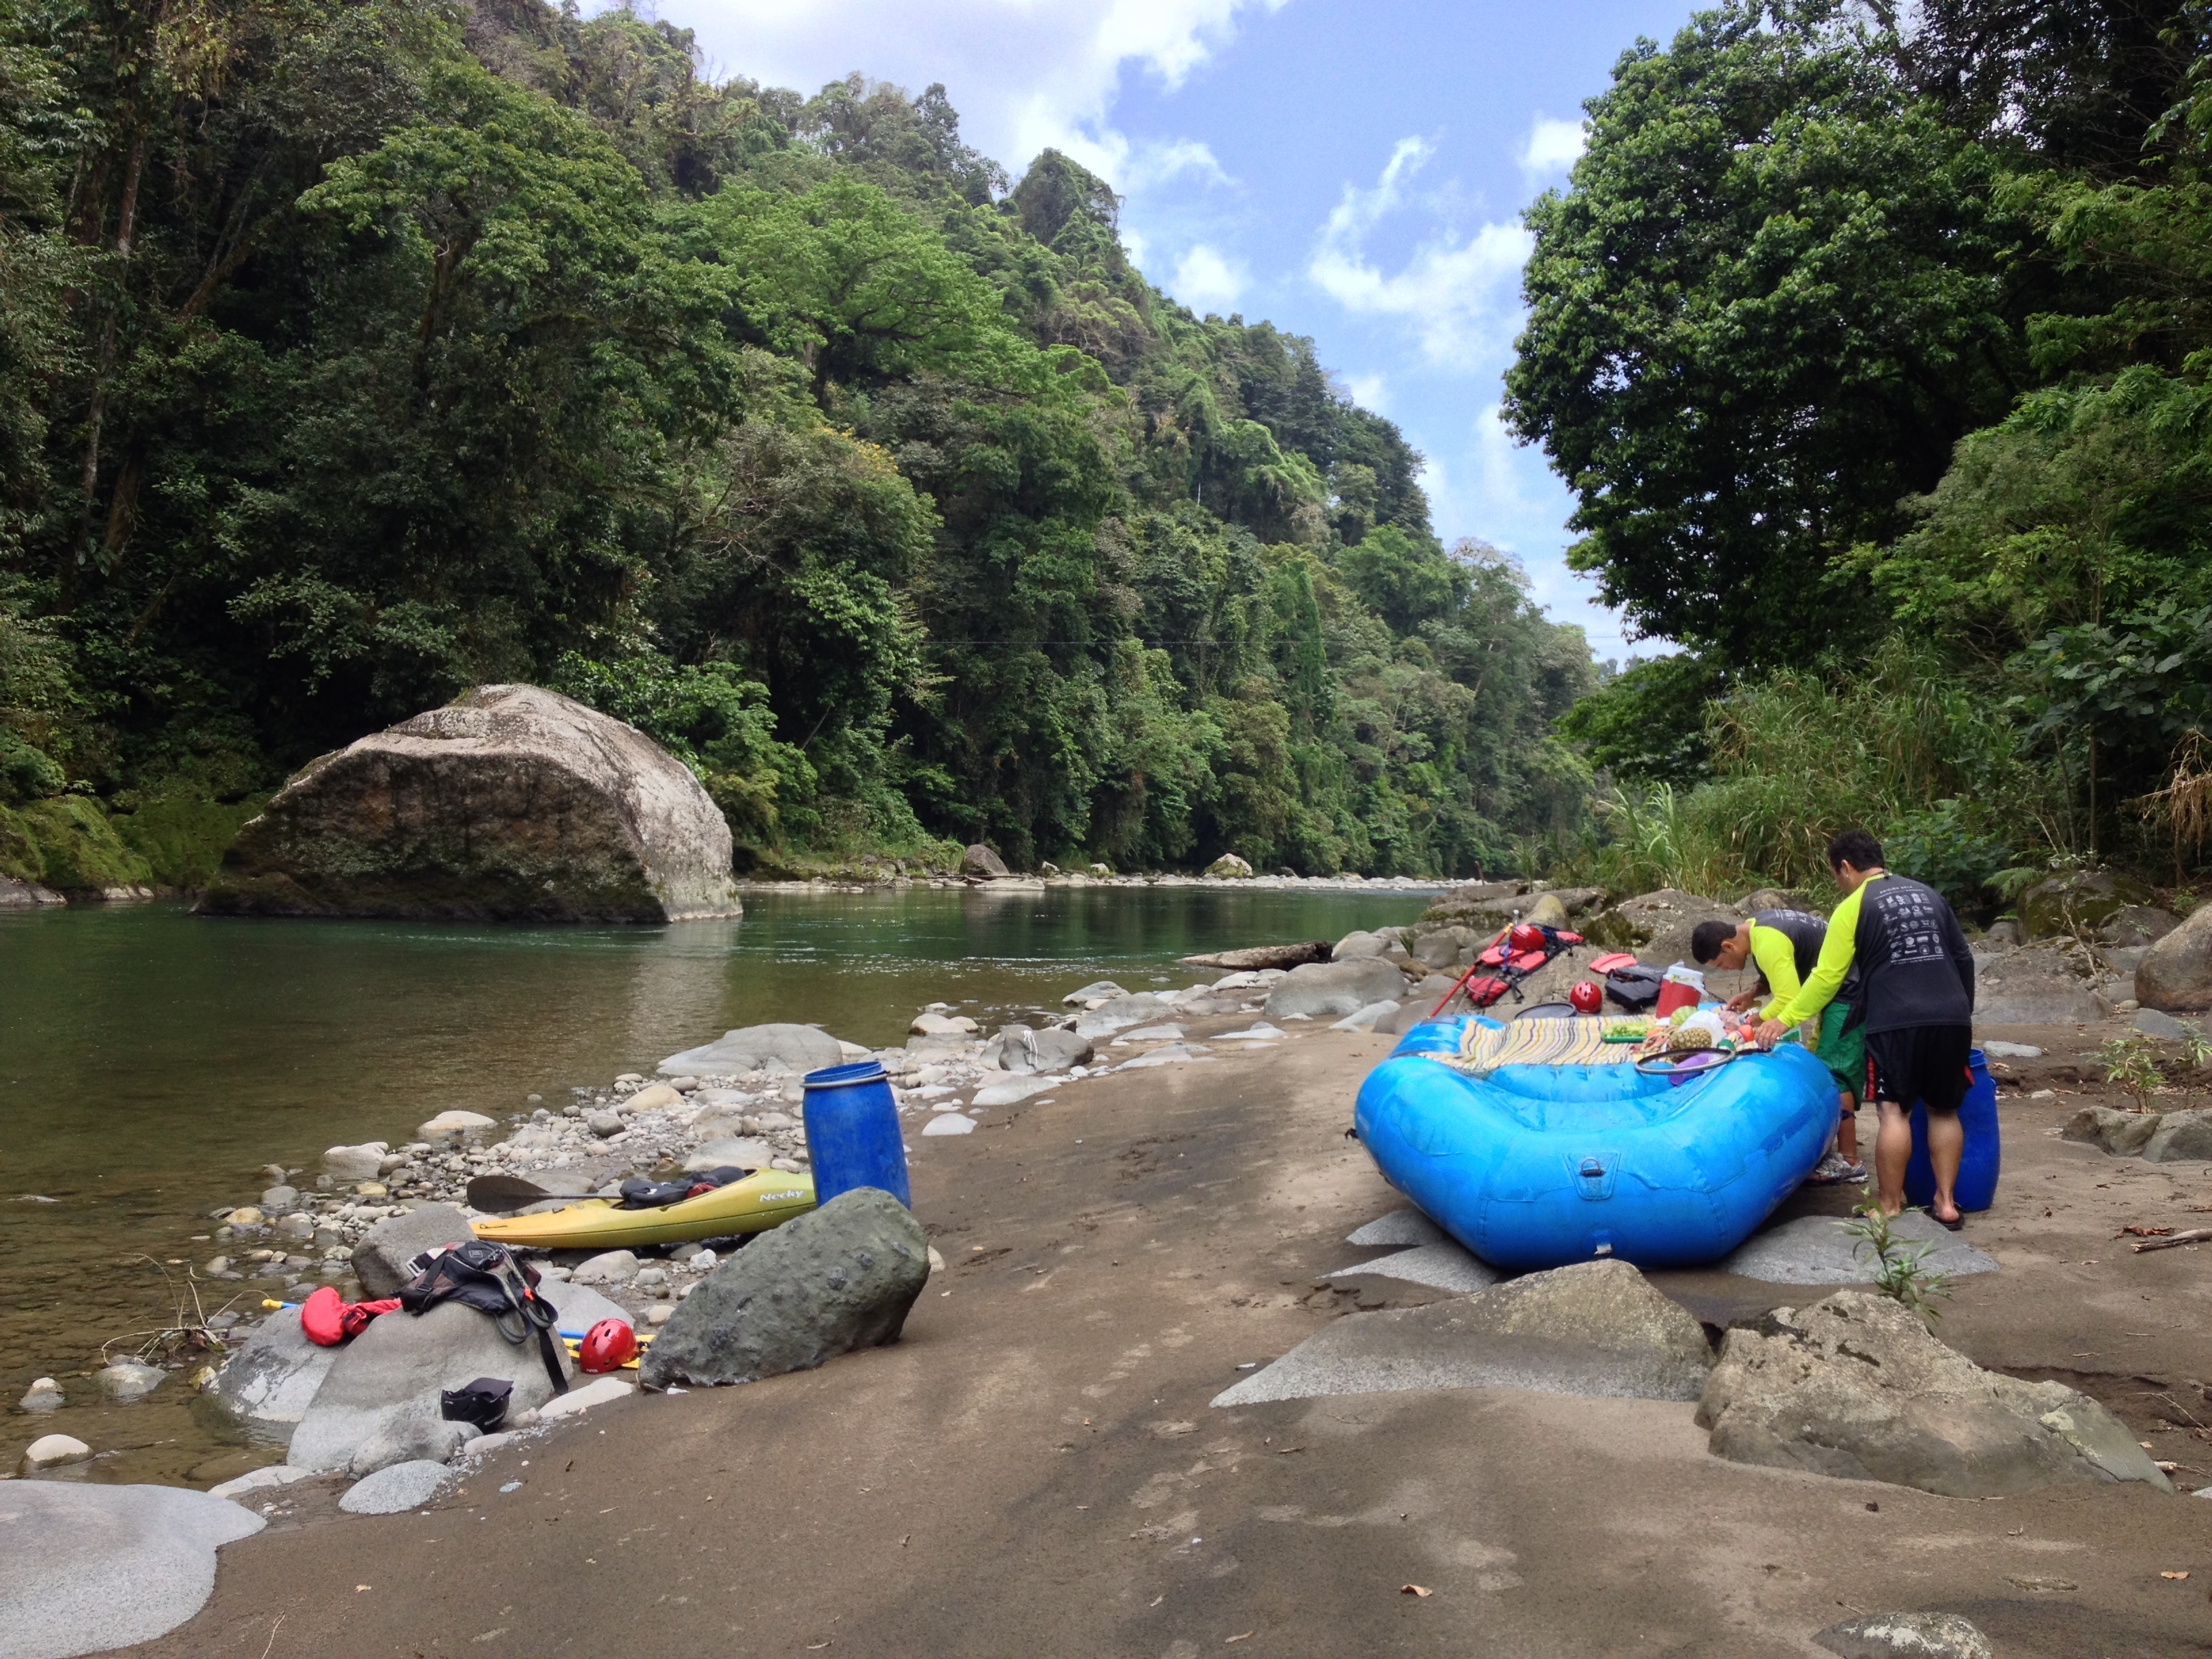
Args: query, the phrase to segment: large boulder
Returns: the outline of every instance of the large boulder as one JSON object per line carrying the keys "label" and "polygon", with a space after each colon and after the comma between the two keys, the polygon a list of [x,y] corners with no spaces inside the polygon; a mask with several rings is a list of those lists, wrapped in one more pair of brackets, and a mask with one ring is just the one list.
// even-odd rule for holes
{"label": "large boulder", "polygon": [[214,1586],[216,1549],[260,1531],[264,1519],[229,1499],[173,1486],[13,1480],[0,1483],[0,1607],[6,1613],[0,1648],[11,1659],[64,1659],[153,1640],[190,1619],[204,1605]]}
{"label": "large boulder", "polygon": [[680,1384],[732,1384],[818,1366],[837,1354],[894,1341],[929,1274],[928,1244],[919,1221],[895,1197],[877,1188],[854,1188],[765,1234],[720,1265],[683,1300],[657,1336],[642,1364],[640,1380],[650,1389]]}
{"label": "large boulder", "polygon": [[844,1056],[839,1041],[813,1025],[774,1023],[728,1030],[720,1040],[665,1058],[656,1069],[665,1075],[734,1075],[762,1068],[773,1060],[792,1071],[802,1073],[842,1064]]}
{"label": "large boulder", "polygon": [[1461,1387],[1513,1387],[1541,1393],[1686,1401],[1698,1399],[1713,1358],[1699,1322],[1624,1261],[1607,1260],[1532,1273],[1454,1300],[1336,1320],[1280,1359],[1214,1398],[1216,1407],[1338,1394]]}
{"label": "large boulder", "polygon": [[1690,937],[1698,923],[1709,919],[1725,921],[1732,926],[1744,919],[1745,913],[1737,907],[1669,888],[1635,896],[1578,925],[1579,929],[1595,947],[1632,951],[1640,960],[1663,969],[1678,962],[1694,965]]}
{"label": "large boulder", "polygon": [[2212,1109],[2201,1109],[2166,1113],[2159,1120],[2155,1130],[2143,1144],[2142,1156],[2145,1161],[2158,1164],[2186,1161],[2212,1160]]}
{"label": "large boulder", "polygon": [[2163,1120],[2160,1114],[2129,1112],[2094,1103],[2079,1109],[2060,1132],[2063,1139],[2095,1145],[2111,1156],[2130,1157],[2141,1153],[2159,1129]]}
{"label": "large boulder", "polygon": [[[448,1301],[418,1316],[398,1311],[379,1318],[341,1349],[290,1439],[288,1462],[319,1472],[347,1468],[361,1447],[378,1437],[398,1435],[406,1419],[434,1420],[441,1417],[441,1394],[483,1376],[511,1380],[510,1414],[541,1407],[554,1395],[539,1345],[534,1337],[520,1346],[507,1340],[490,1315]],[[554,1349],[566,1376],[574,1376],[574,1364],[557,1341]]]}
{"label": "large boulder", "polygon": [[412,1275],[408,1265],[418,1255],[443,1245],[467,1242],[475,1237],[466,1214],[457,1206],[445,1203],[430,1203],[375,1223],[365,1232],[351,1253],[352,1267],[368,1299],[392,1297]]}
{"label": "large boulder", "polygon": [[1075,1031],[1050,1028],[1040,1030],[1017,1024],[1004,1028],[985,1052],[985,1062],[1007,1073],[1022,1074],[1064,1071],[1073,1066],[1088,1063],[1095,1052],[1091,1040]]}
{"label": "large boulder", "polygon": [[1183,965],[1238,971],[1291,969],[1309,963],[1329,961],[1332,949],[1326,940],[1307,940],[1290,944],[1253,946],[1179,958]]}
{"label": "large boulder", "polygon": [[2103,1018],[2088,976],[2094,965],[2085,949],[2070,938],[2035,942],[1994,958],[1978,960],[1974,1021],[1978,1025],[2060,1024],[2082,1023]]}
{"label": "large boulder", "polygon": [[2008,1496],[2055,1484],[2139,1481],[2170,1492],[2170,1484],[2125,1427],[2094,1401],[2056,1382],[2030,1382],[1984,1370],[1936,1338],[1918,1316],[1892,1297],[1847,1290],[1803,1310],[1778,1309],[1756,1326],[1731,1328],[1700,1400],[1696,1421],[1710,1431],[1710,1449],[1730,1461],[1907,1486],[1946,1496],[1976,1498]]}
{"label": "large boulder", "polygon": [[2148,1007],[2171,1012],[2212,1010],[2212,903],[2201,905],[2171,931],[2150,945],[2134,971],[2136,999]]}
{"label": "large boulder", "polygon": [[2131,878],[2105,871],[2086,871],[2051,876],[2022,891],[2018,901],[2018,915],[2028,939],[2071,937],[2086,939],[2095,935],[2115,914],[2130,908],[2155,908],[2155,895],[2147,885]]}
{"label": "large boulder", "polygon": [[301,1330],[298,1308],[285,1308],[270,1314],[227,1359],[204,1395],[220,1409],[248,1429],[285,1434],[301,1419],[339,1351],[313,1343]]}
{"label": "large boulder", "polygon": [[1224,854],[1209,865],[1205,873],[1208,878],[1217,879],[1251,879],[1255,874],[1253,866],[1242,857],[1234,854]]}
{"label": "large boulder", "polygon": [[1263,1011],[1270,1020],[1295,1016],[1341,1018],[1381,1000],[1395,1001],[1405,996],[1407,981],[1396,966],[1387,959],[1367,957],[1354,960],[1310,964],[1294,969],[1270,989]]}
{"label": "large boulder", "polygon": [[1011,871],[999,854],[988,845],[978,843],[967,847],[963,852],[960,872],[965,877],[981,879],[995,879],[1007,877]]}
{"label": "large boulder", "polygon": [[387,1142],[374,1141],[358,1145],[333,1146],[326,1150],[322,1159],[324,1172],[339,1182],[352,1183],[376,1179],[380,1172],[383,1160],[389,1152]]}
{"label": "large boulder", "polygon": [[721,813],[689,769],[635,729],[550,690],[490,684],[309,763],[241,830],[198,905],[206,913],[659,922],[742,913],[731,872],[732,836]]}

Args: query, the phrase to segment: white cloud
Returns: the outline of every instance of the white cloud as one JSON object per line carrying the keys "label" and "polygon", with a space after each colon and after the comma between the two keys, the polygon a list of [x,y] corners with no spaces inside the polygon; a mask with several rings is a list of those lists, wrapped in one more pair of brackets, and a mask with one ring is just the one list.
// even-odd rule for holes
{"label": "white cloud", "polygon": [[1538,115],[1534,120],[1517,160],[1525,179],[1532,185],[1566,174],[1583,154],[1588,139],[1583,121],[1555,119]]}
{"label": "white cloud", "polygon": [[1208,245],[1201,243],[1192,246],[1182,257],[1169,288],[1174,297],[1200,313],[1229,312],[1249,284],[1244,271]]}
{"label": "white cloud", "polygon": [[1357,406],[1376,414],[1386,413],[1387,378],[1382,372],[1348,376],[1343,382],[1345,391]]}
{"label": "white cloud", "polygon": [[1463,240],[1449,229],[1418,245],[1400,270],[1387,274],[1368,254],[1365,243],[1380,223],[1407,208],[1409,183],[1436,153],[1430,141],[1412,137],[1400,141],[1372,190],[1347,185],[1322,231],[1308,272],[1317,285],[1350,312],[1399,318],[1415,329],[1427,359],[1437,365],[1472,372],[1492,371],[1518,323],[1517,278],[1533,246],[1532,234],[1518,225],[1486,223]]}
{"label": "white cloud", "polygon": [[732,71],[809,93],[855,69],[916,92],[941,81],[963,118],[964,137],[1018,173],[1042,147],[1059,147],[1126,191],[1185,171],[1220,173],[1210,149],[1192,141],[1134,147],[1108,120],[1124,68],[1133,64],[1170,89],[1179,85],[1232,37],[1243,16],[1278,11],[1288,0],[935,0],[925,6],[906,0],[662,0],[660,13],[671,22],[695,28],[711,60]]}

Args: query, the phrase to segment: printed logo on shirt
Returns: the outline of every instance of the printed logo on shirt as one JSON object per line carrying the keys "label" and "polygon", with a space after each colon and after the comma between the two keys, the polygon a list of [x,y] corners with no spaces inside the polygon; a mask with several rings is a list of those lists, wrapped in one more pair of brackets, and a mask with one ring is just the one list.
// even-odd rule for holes
{"label": "printed logo on shirt", "polygon": [[1941,924],[1941,900],[1924,890],[1886,882],[1864,902],[1875,911],[1889,945],[1889,961],[1893,963],[1946,961]]}

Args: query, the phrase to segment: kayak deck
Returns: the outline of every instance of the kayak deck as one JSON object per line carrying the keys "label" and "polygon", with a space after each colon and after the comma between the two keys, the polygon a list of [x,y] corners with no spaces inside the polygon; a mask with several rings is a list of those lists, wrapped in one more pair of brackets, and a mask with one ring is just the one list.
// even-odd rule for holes
{"label": "kayak deck", "polygon": [[508,1245],[547,1249],[615,1249],[692,1241],[766,1231],[816,1206],[814,1183],[811,1173],[763,1170],[699,1196],[657,1208],[629,1210],[602,1198],[588,1200],[551,1212],[481,1220],[471,1224],[477,1237]]}

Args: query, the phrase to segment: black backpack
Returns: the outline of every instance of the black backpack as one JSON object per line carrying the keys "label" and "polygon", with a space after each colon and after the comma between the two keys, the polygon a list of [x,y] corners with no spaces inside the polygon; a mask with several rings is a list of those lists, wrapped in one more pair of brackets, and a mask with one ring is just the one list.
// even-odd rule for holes
{"label": "black backpack", "polygon": [[1613,969],[1606,975],[1606,993],[1608,998],[1630,1012],[1642,1012],[1655,1006],[1664,979],[1664,969],[1639,963]]}
{"label": "black backpack", "polygon": [[441,1302],[456,1301],[490,1315],[503,1338],[517,1346],[526,1346],[533,1330],[555,1395],[566,1394],[568,1384],[555,1335],[557,1312],[534,1291],[540,1277],[534,1268],[519,1261],[507,1247],[489,1241],[473,1240],[422,1253],[408,1263],[416,1273],[398,1292],[402,1308],[417,1316]]}

